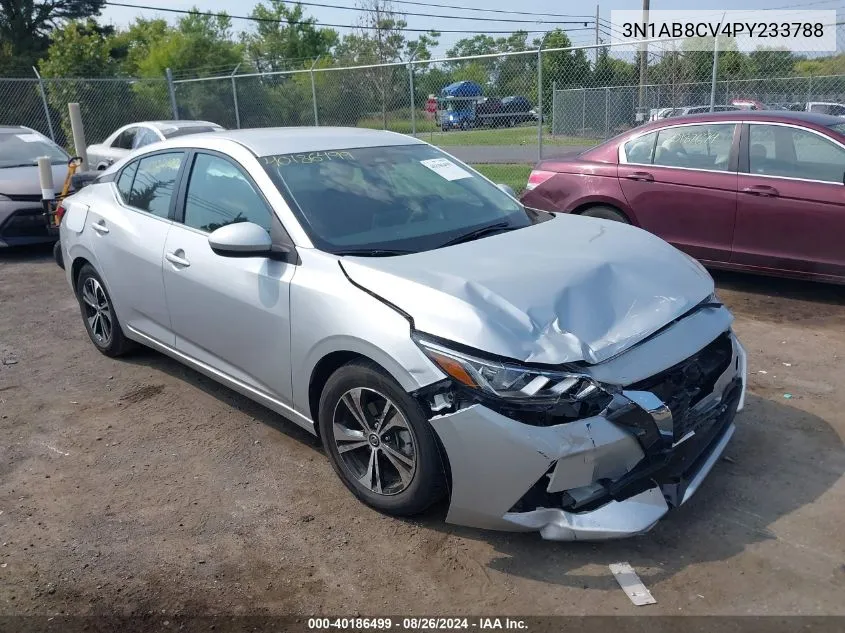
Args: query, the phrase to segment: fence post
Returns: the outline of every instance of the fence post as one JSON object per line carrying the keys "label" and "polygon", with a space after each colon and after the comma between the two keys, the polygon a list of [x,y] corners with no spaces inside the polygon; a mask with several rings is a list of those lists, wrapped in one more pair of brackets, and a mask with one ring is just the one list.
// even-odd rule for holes
{"label": "fence post", "polygon": [[179,120],[179,116],[177,106],[175,91],[171,69],[168,67],[166,70],[166,75],[168,86],[169,96],[174,120]]}
{"label": "fence post", "polygon": [[552,116],[550,133],[553,137],[556,132],[555,118],[556,120],[556,98],[557,100],[556,94],[557,90],[556,85],[556,80],[553,81],[552,102],[552,107],[551,114]]}
{"label": "fence post", "polygon": [[813,78],[812,74],[810,74],[808,80],[807,97],[806,101],[808,102],[812,101],[813,82]]}
{"label": "fence post", "polygon": [[605,86],[605,130],[604,137],[605,139],[609,138],[609,88]]}
{"label": "fence post", "polygon": [[538,125],[537,131],[538,137],[538,161],[542,160],[543,154],[543,94],[542,71],[542,48],[545,38],[548,33],[545,34],[541,40],[540,44],[537,51],[537,73],[538,95],[537,99]]}
{"label": "fence post", "polygon": [[55,135],[52,123],[46,95],[46,93],[42,78],[38,72],[35,66],[32,67],[38,80],[39,88],[41,96],[42,102],[50,136],[54,143],[56,142]]}
{"label": "fence post", "polygon": [[416,127],[415,104],[414,77],[413,68],[413,64],[409,62],[408,67],[409,74],[410,104],[410,109],[412,129],[412,135],[416,137]]}
{"label": "fence post", "polygon": [[319,55],[312,63],[310,70],[310,78],[312,94],[312,100],[314,119],[314,125],[319,127],[318,110],[314,72],[314,68],[319,59]]}
{"label": "fence post", "polygon": [[710,100],[710,107],[709,111],[713,113],[714,109],[716,92],[716,85],[718,70],[718,34],[714,39],[713,59],[712,70]]}
{"label": "fence post", "polygon": [[233,100],[235,114],[236,128],[239,129],[241,128],[241,124],[239,112],[238,96],[237,93],[235,76],[241,64],[239,63],[232,72],[231,77]]}
{"label": "fence post", "polygon": [[586,127],[586,88],[582,86],[582,120],[581,133],[583,134]]}

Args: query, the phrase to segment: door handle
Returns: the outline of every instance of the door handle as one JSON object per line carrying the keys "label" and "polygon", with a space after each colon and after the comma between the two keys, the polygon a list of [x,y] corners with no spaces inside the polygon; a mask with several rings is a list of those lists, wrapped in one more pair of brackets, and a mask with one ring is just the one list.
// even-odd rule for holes
{"label": "door handle", "polygon": [[652,174],[648,172],[638,171],[625,175],[624,177],[631,180],[640,181],[653,182],[654,178]]}
{"label": "door handle", "polygon": [[779,196],[778,190],[773,187],[764,185],[754,185],[741,189],[742,192],[753,195],[768,197],[775,197]]}
{"label": "door handle", "polygon": [[103,220],[97,221],[99,222],[92,223],[92,228],[99,233],[103,235],[109,233],[109,229],[105,224]]}
{"label": "door handle", "polygon": [[170,262],[176,266],[183,267],[190,267],[190,261],[176,254],[178,252],[185,253],[180,250],[179,251],[166,253],[165,258]]}

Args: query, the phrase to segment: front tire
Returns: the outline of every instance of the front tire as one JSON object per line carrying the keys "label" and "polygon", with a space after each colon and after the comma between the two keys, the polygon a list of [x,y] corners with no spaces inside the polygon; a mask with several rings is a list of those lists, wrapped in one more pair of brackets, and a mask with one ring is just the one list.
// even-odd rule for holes
{"label": "front tire", "polygon": [[581,215],[586,217],[590,217],[609,220],[619,222],[626,224],[631,224],[627,217],[620,212],[613,208],[608,206],[594,206],[584,211]]}
{"label": "front tire", "polygon": [[125,338],[109,295],[101,278],[94,268],[86,263],[81,269],[77,278],[76,293],[86,330],[94,346],[102,353],[111,357],[117,357],[130,350],[132,346],[132,342]]}
{"label": "front tire", "polygon": [[397,516],[409,516],[422,512],[444,496],[446,488],[445,474],[434,433],[420,405],[377,365],[368,361],[355,361],[340,368],[329,378],[321,395],[319,406],[319,427],[323,443],[334,469],[348,489],[364,503],[382,512]]}

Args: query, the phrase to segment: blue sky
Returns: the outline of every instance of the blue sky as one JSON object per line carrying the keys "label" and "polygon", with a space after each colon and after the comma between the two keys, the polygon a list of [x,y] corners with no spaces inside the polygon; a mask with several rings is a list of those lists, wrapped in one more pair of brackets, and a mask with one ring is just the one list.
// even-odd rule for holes
{"label": "blue sky", "polygon": [[[744,9],[785,8],[830,9],[842,7],[845,0],[700,0],[693,2],[678,0],[652,0],[651,9],[712,9],[716,18],[723,9]],[[559,0],[487,0],[470,2],[459,0],[430,0],[436,4],[542,13],[546,12],[560,14],[594,16],[596,9],[596,2],[567,2]],[[413,16],[407,16],[408,27],[427,29],[505,30],[510,31],[520,29],[544,31],[555,27],[551,24],[522,24],[505,21],[499,22],[477,22],[461,19],[441,19]],[[248,15],[257,2],[252,0],[124,0],[129,3],[181,9],[187,9],[196,6],[206,11],[225,11],[231,14]],[[175,14],[119,7],[107,7],[103,14],[104,21],[124,27],[140,15],[146,17],[163,17],[171,21],[176,19]],[[329,8],[305,7],[307,13],[324,23],[353,24],[358,20],[359,12]],[[533,19],[529,16],[501,15],[396,4],[397,9],[411,12],[482,17],[496,17],[520,19]],[[599,3],[601,17],[609,21],[611,9],[637,9],[641,7],[641,0],[606,0]],[[569,32],[574,44],[593,44],[595,39],[594,29]],[[436,53],[441,54],[457,40],[472,35],[444,34]],[[356,0],[312,0],[316,2],[354,7]],[[250,22],[234,19],[233,24],[236,31],[249,30]],[[569,18],[543,18],[550,21],[564,20]],[[336,29],[342,34],[349,29]],[[410,39],[414,33],[406,33]],[[580,24],[570,28],[584,27]]]}

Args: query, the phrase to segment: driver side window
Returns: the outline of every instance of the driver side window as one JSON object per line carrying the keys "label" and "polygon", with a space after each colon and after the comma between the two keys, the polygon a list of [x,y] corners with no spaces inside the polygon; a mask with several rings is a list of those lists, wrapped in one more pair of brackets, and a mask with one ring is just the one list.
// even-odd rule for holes
{"label": "driver side window", "polygon": [[196,156],[191,172],[186,194],[184,219],[183,223],[187,226],[209,233],[223,226],[238,222],[252,222],[266,229],[269,234],[271,227],[271,211],[260,194],[241,168],[228,160],[214,155],[200,153]]}
{"label": "driver side window", "polygon": [[160,141],[160,139],[154,131],[148,128],[140,128],[136,134],[133,142],[132,149],[140,148]]}

